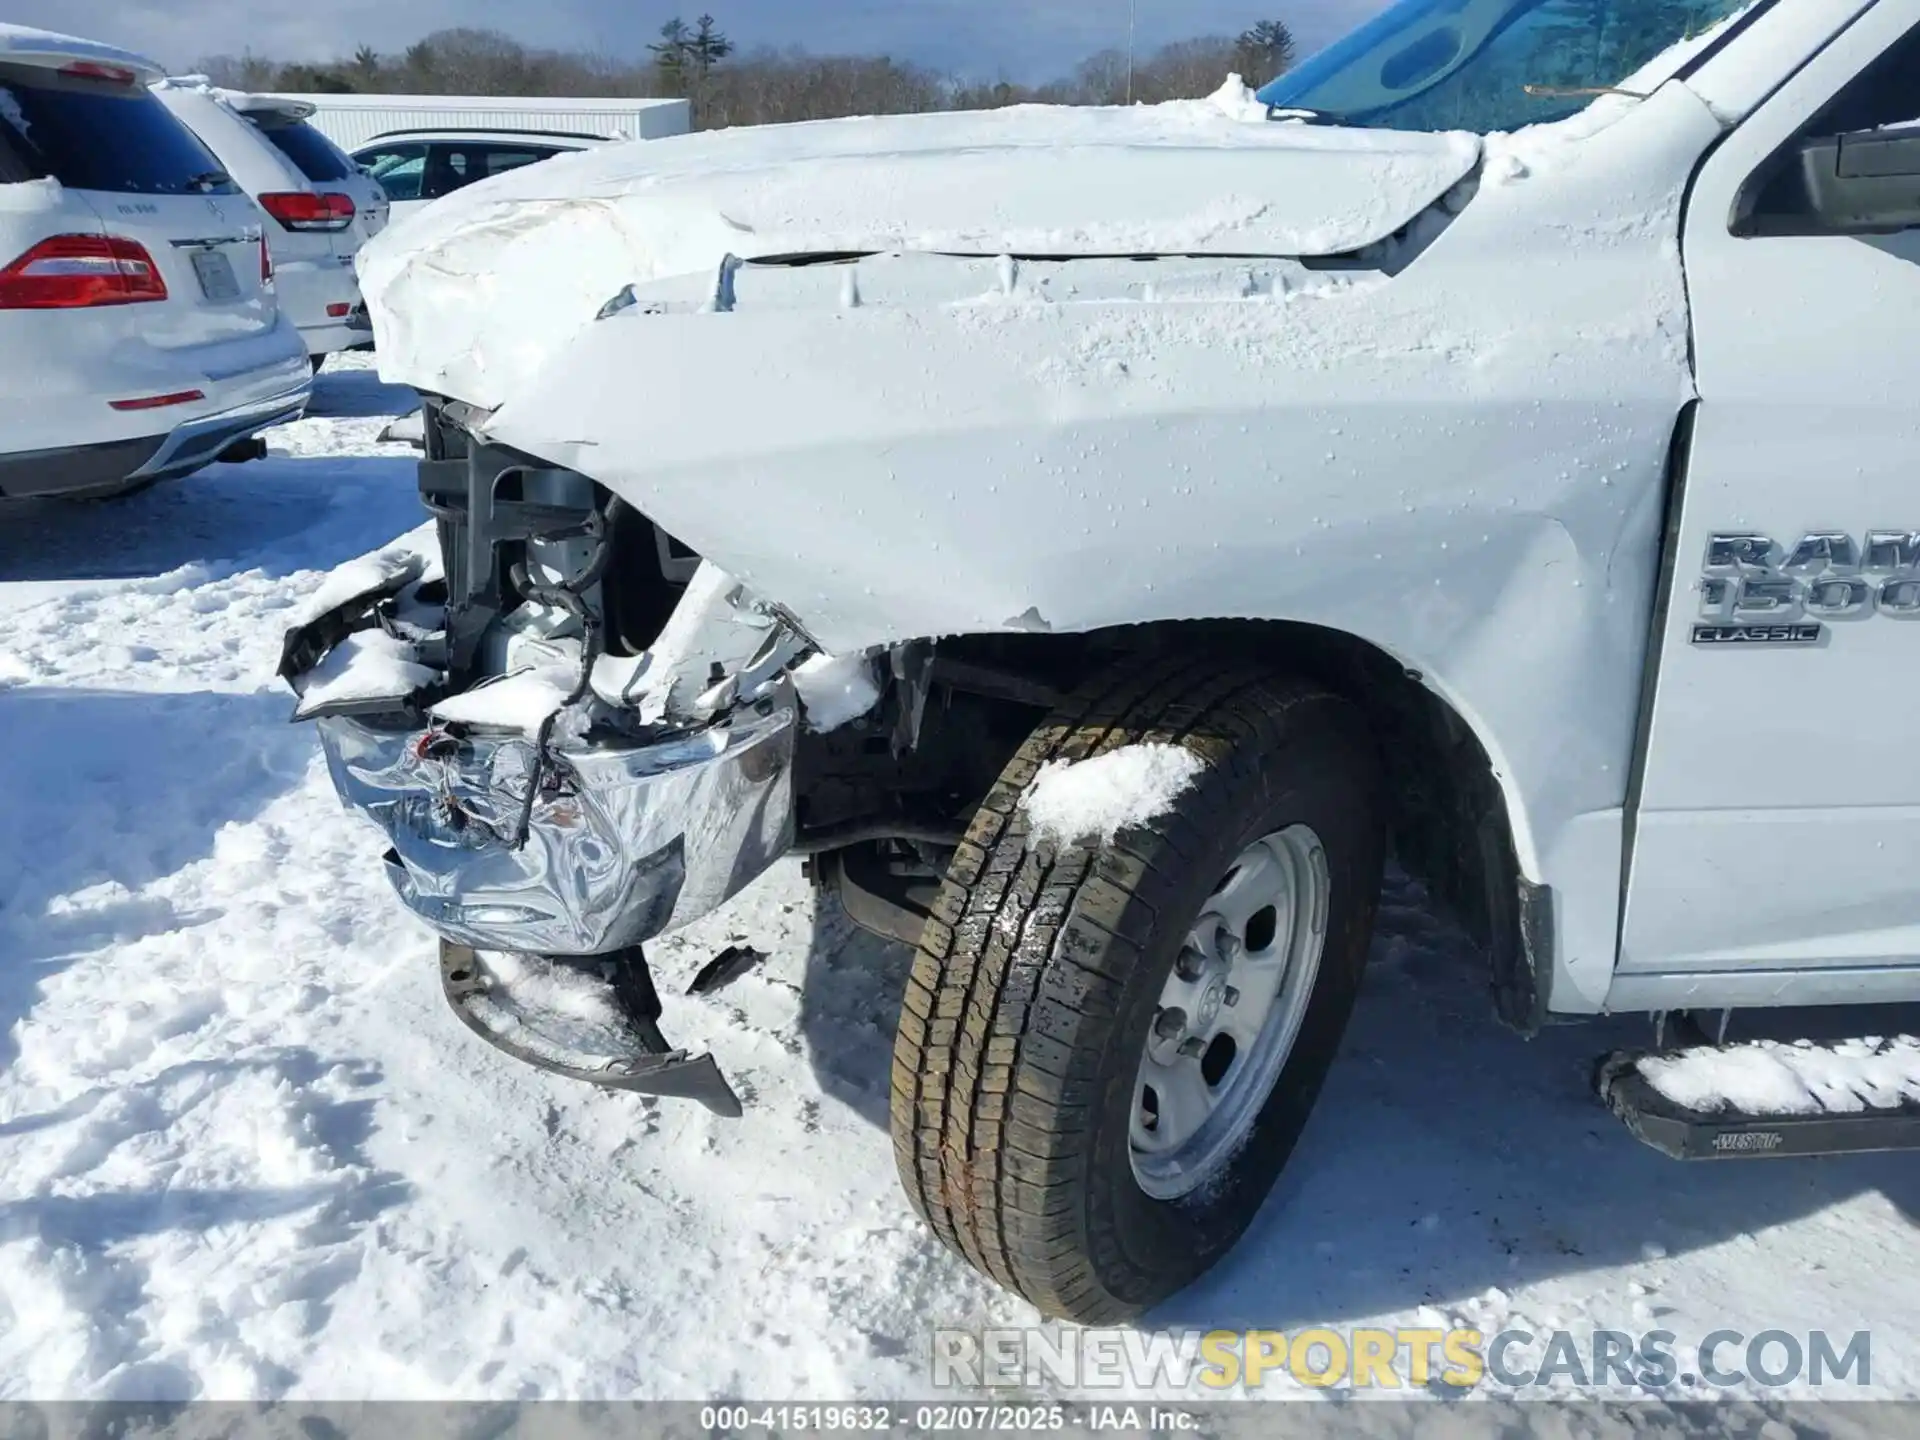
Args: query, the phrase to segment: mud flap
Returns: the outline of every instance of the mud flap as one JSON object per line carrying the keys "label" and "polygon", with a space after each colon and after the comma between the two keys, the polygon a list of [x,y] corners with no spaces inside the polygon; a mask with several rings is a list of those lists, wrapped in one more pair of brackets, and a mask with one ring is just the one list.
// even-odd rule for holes
{"label": "mud flap", "polygon": [[1672,1158],[1686,1160],[1777,1158],[1920,1149],[1920,1106],[1904,1104],[1759,1115],[1725,1107],[1710,1112],[1688,1109],[1658,1092],[1638,1067],[1646,1052],[1620,1052],[1601,1058],[1595,1069],[1595,1085],[1601,1099],[1641,1142]]}
{"label": "mud flap", "polygon": [[540,957],[482,952],[443,940],[439,951],[443,991],[456,1014],[469,1029],[512,1058],[560,1076],[609,1089],[695,1100],[723,1118],[740,1118],[743,1106],[710,1054],[694,1056],[668,1047],[657,1026],[658,1002],[638,949],[602,961],[596,973],[582,962],[562,963]]}

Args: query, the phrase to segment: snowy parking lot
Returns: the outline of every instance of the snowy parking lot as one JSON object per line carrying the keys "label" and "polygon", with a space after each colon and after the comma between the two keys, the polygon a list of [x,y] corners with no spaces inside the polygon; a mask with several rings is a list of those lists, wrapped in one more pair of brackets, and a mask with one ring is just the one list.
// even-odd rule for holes
{"label": "snowy parking lot", "polygon": [[[1028,1323],[1032,1315],[939,1248],[899,1194],[886,1129],[887,1076],[905,956],[819,911],[796,863],[784,864],[723,912],[654,947],[675,1039],[714,1052],[747,1103],[745,1119],[567,1084],[498,1056],[457,1024],[441,998],[429,935],[389,896],[373,834],[344,813],[274,671],[286,617],[323,571],[418,524],[411,450],[377,438],[412,398],[343,356],[319,379],[312,416],[270,434],[270,460],[215,468],[115,505],[22,505],[0,516],[0,1398],[926,1396],[934,1329]],[[1920,1395],[1920,1170],[1908,1156],[1687,1167],[1640,1148],[1589,1096],[1592,1058],[1647,1036],[1644,1019],[1559,1028],[1524,1043],[1494,1026],[1479,959],[1397,886],[1355,1024],[1298,1156],[1239,1252],[1148,1320],[1163,1329],[1421,1326],[1674,1332],[1684,1349],[1717,1329],[1871,1332],[1874,1393]],[[675,998],[706,960],[736,941],[770,952],[770,961],[715,997]]]}

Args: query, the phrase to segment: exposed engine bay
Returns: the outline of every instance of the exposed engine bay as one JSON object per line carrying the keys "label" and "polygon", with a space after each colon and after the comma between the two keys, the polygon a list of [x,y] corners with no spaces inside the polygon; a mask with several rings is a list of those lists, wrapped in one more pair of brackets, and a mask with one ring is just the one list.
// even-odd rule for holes
{"label": "exposed engine bay", "polygon": [[295,719],[316,721],[336,788],[387,834],[386,870],[400,900],[442,935],[442,980],[450,1001],[467,1025],[530,1064],[617,1087],[691,1096],[727,1114],[739,1109],[708,1056],[688,1061],[658,1035],[659,1007],[642,944],[718,907],[792,850],[815,856],[816,878],[840,891],[851,919],[880,934],[911,941],[970,815],[1003,763],[1059,691],[1017,669],[1018,635],[994,642],[1007,656],[939,655],[924,641],[843,657],[825,655],[784,609],[756,596],[593,481],[476,437],[485,415],[457,402],[429,399],[419,485],[434,527],[333,576],[286,639],[280,673],[299,695]]}

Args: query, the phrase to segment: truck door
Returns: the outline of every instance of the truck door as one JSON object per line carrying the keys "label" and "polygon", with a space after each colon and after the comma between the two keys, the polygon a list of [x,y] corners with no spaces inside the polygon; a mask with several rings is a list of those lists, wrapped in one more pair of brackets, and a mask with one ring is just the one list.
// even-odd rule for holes
{"label": "truck door", "polygon": [[1700,394],[1668,542],[1671,554],[1631,836],[1620,962],[1609,1004],[1622,1009],[1920,997],[1920,0],[1881,0],[1756,109],[1708,158],[1697,178],[1682,236]]}

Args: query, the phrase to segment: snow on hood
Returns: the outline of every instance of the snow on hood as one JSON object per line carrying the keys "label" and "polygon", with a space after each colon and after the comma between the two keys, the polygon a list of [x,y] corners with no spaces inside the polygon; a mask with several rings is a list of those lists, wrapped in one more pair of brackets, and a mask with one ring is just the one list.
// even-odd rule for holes
{"label": "snow on hood", "polygon": [[1479,137],[1327,128],[1251,119],[1243,85],[1206,100],[1127,108],[1024,106],[995,111],[810,122],[632,142],[548,160],[454,193],[391,227],[359,252],[360,283],[372,311],[382,377],[492,408],[506,400],[626,285],[715,268],[729,254],[748,259],[807,253],[915,251],[1056,256],[1175,254],[1311,256],[1351,252],[1392,234],[1470,173],[1482,153]]}

